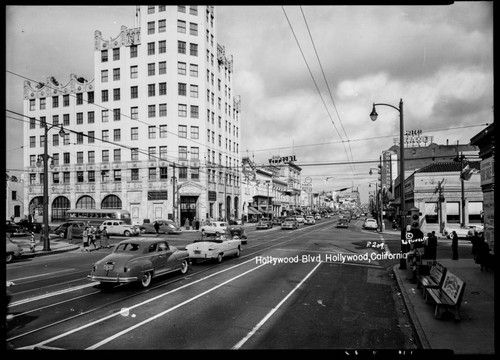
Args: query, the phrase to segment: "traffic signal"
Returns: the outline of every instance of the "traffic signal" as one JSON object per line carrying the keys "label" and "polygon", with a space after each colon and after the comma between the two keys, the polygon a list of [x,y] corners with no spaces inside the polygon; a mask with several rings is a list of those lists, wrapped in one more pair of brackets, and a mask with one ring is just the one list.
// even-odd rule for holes
{"label": "traffic signal", "polygon": [[418,208],[412,208],[411,211],[411,229],[414,230],[420,230],[420,216],[421,214]]}

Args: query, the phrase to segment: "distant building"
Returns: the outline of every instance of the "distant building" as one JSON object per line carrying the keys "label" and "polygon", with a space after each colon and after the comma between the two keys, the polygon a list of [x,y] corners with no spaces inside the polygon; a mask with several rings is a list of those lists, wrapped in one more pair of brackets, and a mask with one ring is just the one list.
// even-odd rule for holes
{"label": "distant building", "polygon": [[[37,166],[39,155],[43,155],[43,145],[46,140],[53,167],[49,169],[49,222],[64,221],[66,209],[75,208],[112,208],[129,210],[134,224],[147,219],[173,219],[183,224],[185,219],[240,218],[242,206],[240,195],[241,137],[240,98],[233,93],[233,59],[217,41],[214,6],[136,6],[136,22],[133,28],[122,27],[114,39],[94,31],[94,78],[90,80],[71,74],[69,82],[63,85],[51,76],[45,83],[32,84],[26,80],[24,87],[24,114],[29,119],[24,126],[24,160],[27,179],[24,197],[24,206],[41,218],[43,206],[43,166]],[[44,139],[44,124],[52,128]],[[66,133],[62,139],[58,134],[61,126]]]}
{"label": "distant building", "polygon": [[12,216],[16,222],[28,216],[28,212],[25,212],[23,201],[24,193],[24,183],[23,179],[16,176],[7,174],[6,181],[6,198],[6,212],[5,212],[7,219],[11,219]]}

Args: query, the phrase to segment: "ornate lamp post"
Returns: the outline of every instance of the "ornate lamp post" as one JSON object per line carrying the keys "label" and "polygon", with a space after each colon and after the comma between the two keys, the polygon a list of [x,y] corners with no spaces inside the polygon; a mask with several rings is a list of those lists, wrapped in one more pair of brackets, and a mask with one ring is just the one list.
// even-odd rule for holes
{"label": "ornate lamp post", "polygon": [[[48,158],[54,159],[48,155],[48,131],[58,125],[53,125],[49,127],[44,122],[44,154],[39,156],[36,164],[39,168],[42,164],[39,158],[42,158],[44,175],[43,188],[43,233],[42,237],[43,245],[43,251],[51,251],[50,247],[48,209],[49,205],[48,186]],[[61,124],[59,134],[63,138],[66,134]],[[54,166],[53,161],[50,166],[52,170]]]}
{"label": "ornate lamp post", "polygon": [[[405,205],[405,190],[404,185],[405,177],[404,154],[404,126],[403,103],[402,99],[400,99],[399,108],[392,105],[383,103],[374,103],[372,111],[370,114],[371,121],[376,121],[378,115],[376,111],[376,106],[388,106],[398,111],[400,116],[400,137],[399,152],[400,150],[399,159],[400,164],[399,168],[400,188],[400,201],[401,205],[400,210],[401,243],[401,252],[406,253],[407,251],[405,243],[406,237],[406,229],[405,218],[406,214]],[[406,262],[404,258],[401,258],[400,263],[400,269],[406,269]]]}

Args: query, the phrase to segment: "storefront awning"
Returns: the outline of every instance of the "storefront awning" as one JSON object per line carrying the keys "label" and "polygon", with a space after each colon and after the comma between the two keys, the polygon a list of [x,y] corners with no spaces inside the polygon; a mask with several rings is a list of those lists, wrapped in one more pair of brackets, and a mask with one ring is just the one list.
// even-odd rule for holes
{"label": "storefront awning", "polygon": [[262,213],[256,209],[252,207],[248,207],[248,213],[251,214],[257,215],[261,215]]}

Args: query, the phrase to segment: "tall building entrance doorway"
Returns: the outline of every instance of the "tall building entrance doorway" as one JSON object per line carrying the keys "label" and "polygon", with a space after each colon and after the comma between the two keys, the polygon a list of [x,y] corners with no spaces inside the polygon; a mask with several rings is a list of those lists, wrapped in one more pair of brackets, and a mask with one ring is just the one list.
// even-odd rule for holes
{"label": "tall building entrance doorway", "polygon": [[[198,196],[181,196],[180,199],[180,225],[184,227],[186,223],[186,219],[188,219],[190,223],[191,225],[191,223],[196,216],[196,206],[198,198]],[[195,226],[194,222],[191,226]]]}

